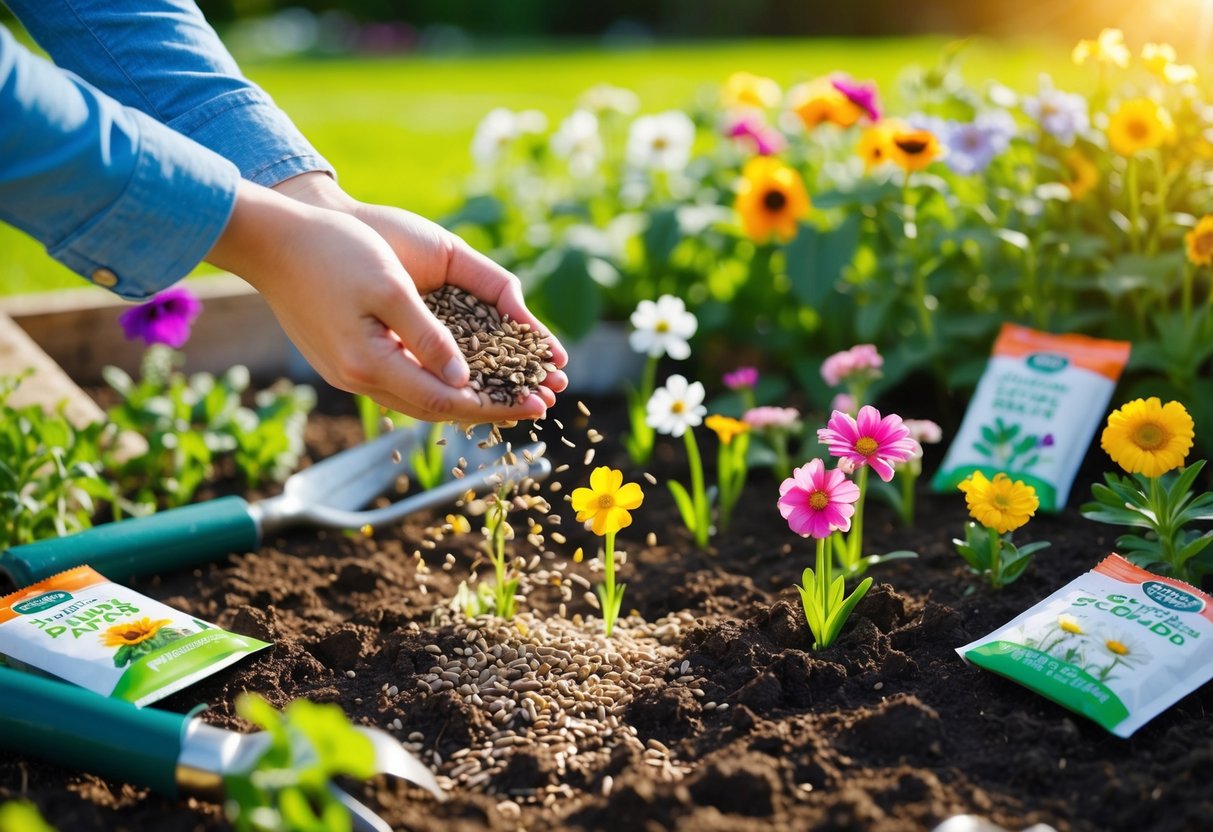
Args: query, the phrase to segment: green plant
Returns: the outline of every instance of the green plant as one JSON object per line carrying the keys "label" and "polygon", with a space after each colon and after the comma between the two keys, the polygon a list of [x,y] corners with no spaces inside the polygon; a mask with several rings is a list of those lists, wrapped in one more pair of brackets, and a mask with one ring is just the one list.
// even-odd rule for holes
{"label": "green plant", "polygon": [[1048,541],[1038,541],[1017,547],[1011,540],[1011,533],[1026,523],[1040,505],[1034,488],[1018,480],[1013,481],[1004,473],[998,473],[991,481],[981,471],[976,471],[958,486],[964,493],[970,513],[976,522],[966,523],[965,540],[954,539],[953,543],[973,572],[987,580],[993,588],[998,589],[1018,579],[1029,564],[1032,554],[1051,545]]}
{"label": "green plant", "polygon": [[342,775],[366,780],[377,772],[374,745],[355,728],[337,705],[294,700],[281,713],[257,695],[245,693],[236,700],[237,713],[260,727],[269,736],[269,745],[250,770],[227,776],[225,812],[239,832],[346,832],[352,829],[350,813],[330,789],[333,778]]}
{"label": "green plant", "polygon": [[118,512],[118,498],[111,485],[99,475],[100,445],[106,433],[106,427],[100,422],[78,429],[66,419],[61,409],[49,415],[36,405],[14,408],[9,403],[9,398],[23,378],[0,378],[0,549],[49,537],[65,535],[89,527],[99,501],[107,502]]}
{"label": "green plant", "polygon": [[123,460],[109,454],[106,467],[115,473],[124,494],[143,504],[174,506],[184,505],[212,474],[215,461],[230,456],[248,487],[256,487],[267,481],[281,481],[299,464],[303,451],[303,431],[307,414],[316,402],[312,388],[283,381],[255,394],[252,409],[241,404],[250,384],[247,368],[236,364],[220,377],[204,372],[188,377],[176,369],[181,354],[159,345],[146,350],[138,382],[117,367],[107,367],[103,372],[105,380],[121,397],[121,402],[110,409],[109,418],[119,429],[135,431],[147,440],[147,452]]}
{"label": "green plant", "polygon": [[34,804],[24,800],[13,800],[0,805],[0,832],[55,832],[54,828],[46,822]]}
{"label": "green plant", "polygon": [[513,483],[505,482],[486,498],[487,506],[485,517],[486,548],[495,573],[495,582],[492,587],[493,611],[499,616],[507,620],[512,619],[515,613],[516,595],[519,582],[518,578],[510,576],[505,544],[508,537],[513,537],[513,530],[509,523],[510,494],[513,489]]}

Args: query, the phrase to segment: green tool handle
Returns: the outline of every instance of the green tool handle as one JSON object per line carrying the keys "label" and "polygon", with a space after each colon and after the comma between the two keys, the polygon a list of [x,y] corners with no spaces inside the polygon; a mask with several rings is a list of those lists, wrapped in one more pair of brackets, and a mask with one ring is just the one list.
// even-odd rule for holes
{"label": "green tool handle", "polygon": [[127,702],[102,696],[69,684],[0,666],[0,748],[76,769],[82,769],[120,781],[147,786],[170,797],[177,794],[176,769],[182,746],[182,736],[191,717],[154,709],[140,709]]}
{"label": "green tool handle", "polygon": [[19,588],[79,565],[88,564],[110,580],[121,582],[133,577],[181,569],[212,561],[230,553],[254,551],[258,546],[260,534],[248,503],[242,498],[231,496],[161,512],[147,517],[128,519],[98,526],[70,536],[48,539],[14,547],[0,554],[0,572],[6,572]]}

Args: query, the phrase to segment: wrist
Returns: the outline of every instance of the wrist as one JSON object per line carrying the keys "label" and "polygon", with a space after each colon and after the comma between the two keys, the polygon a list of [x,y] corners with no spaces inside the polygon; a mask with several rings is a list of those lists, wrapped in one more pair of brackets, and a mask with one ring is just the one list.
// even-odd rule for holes
{"label": "wrist", "polygon": [[346,194],[331,176],[321,171],[311,171],[284,180],[273,186],[273,190],[282,195],[311,206],[350,213],[358,203]]}
{"label": "wrist", "polygon": [[243,180],[238,186],[235,204],[227,224],[205,260],[213,265],[242,277],[259,289],[260,280],[279,271],[274,265],[282,262],[282,255],[290,246],[289,240],[293,229],[301,227],[311,209],[268,188]]}

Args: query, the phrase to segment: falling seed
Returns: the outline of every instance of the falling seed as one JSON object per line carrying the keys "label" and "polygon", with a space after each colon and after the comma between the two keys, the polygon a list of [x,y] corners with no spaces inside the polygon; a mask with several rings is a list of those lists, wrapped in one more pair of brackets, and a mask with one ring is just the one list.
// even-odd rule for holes
{"label": "falling seed", "polygon": [[539,441],[536,433],[533,429],[529,432],[529,436],[532,442],[537,442]]}
{"label": "falling seed", "polygon": [[554,469],[554,473],[562,473],[566,471],[570,468],[569,464],[565,463],[560,465]]}
{"label": "falling seed", "polygon": [[581,563],[584,558],[584,552],[582,547],[577,547],[573,555],[573,561],[576,563]]}
{"label": "falling seed", "polygon": [[393,464],[399,464],[402,460],[402,455],[399,449],[394,449],[392,453],[392,460]]}
{"label": "falling seed", "polygon": [[356,674],[354,670],[346,670],[345,674],[347,678],[355,678]]}
{"label": "falling seed", "polygon": [[643,475],[648,482],[653,485],[657,485],[657,480],[652,474],[648,472],[644,472]]}
{"label": "falling seed", "polygon": [[458,460],[458,467],[461,469],[466,469],[468,466],[467,459],[461,456]]}
{"label": "falling seed", "polygon": [[458,467],[454,467],[451,471],[452,476],[458,479],[462,479],[464,476],[464,472]]}
{"label": "falling seed", "polygon": [[384,415],[379,422],[381,432],[386,433],[391,432],[394,428],[394,424],[390,417]]}
{"label": "falling seed", "polygon": [[365,524],[360,527],[360,532],[363,536],[368,538],[372,537],[374,529],[372,525],[368,524]]}
{"label": "falling seed", "polygon": [[438,439],[435,444],[439,446],[445,446],[447,443],[447,438],[443,437]]}
{"label": "falling seed", "polygon": [[588,417],[592,415],[588,407],[581,400],[577,401],[577,406],[581,413]]}
{"label": "falling seed", "polygon": [[573,448],[577,446],[566,437],[562,436],[561,438],[561,442],[568,447]]}
{"label": "falling seed", "polygon": [[558,428],[562,430],[564,429],[564,423],[559,419],[553,417],[553,421]]}
{"label": "falling seed", "polygon": [[552,540],[561,545],[564,545],[567,541],[564,535],[559,532],[553,531],[549,533],[552,539]]}
{"label": "falling seed", "polygon": [[595,454],[595,450],[591,448],[587,450],[585,454],[583,460],[583,464],[588,467],[592,462],[594,458]]}
{"label": "falling seed", "polygon": [[559,481],[553,481],[549,487],[550,491],[557,493],[562,490],[563,486]]}
{"label": "falling seed", "polygon": [[656,546],[657,544],[657,537],[655,532],[650,531],[646,537],[646,544],[651,547]]}

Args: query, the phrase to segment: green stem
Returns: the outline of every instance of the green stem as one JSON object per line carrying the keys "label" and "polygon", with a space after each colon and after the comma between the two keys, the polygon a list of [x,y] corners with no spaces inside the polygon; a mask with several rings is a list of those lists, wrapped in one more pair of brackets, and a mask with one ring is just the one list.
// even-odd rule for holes
{"label": "green stem", "polygon": [[774,466],[774,472],[779,482],[790,477],[791,471],[788,450],[788,436],[786,431],[781,428],[775,428],[771,434],[771,442],[776,459]]}
{"label": "green stem", "polygon": [[1001,550],[1003,541],[1000,533],[994,528],[987,527],[990,541],[990,580],[993,588],[998,589],[1003,586],[1002,575]]}
{"label": "green stem", "polygon": [[1135,254],[1140,253],[1140,195],[1138,189],[1138,174],[1136,158],[1130,157],[1127,162],[1126,181],[1126,188],[1129,200],[1130,240],[1131,251]]}
{"label": "green stem", "polygon": [[688,427],[683,434],[686,446],[691,477],[693,506],[696,519],[695,527],[692,531],[696,542],[701,548],[706,547],[709,539],[710,521],[707,503],[702,460],[692,428]]}
{"label": "green stem", "polygon": [[614,553],[616,532],[608,531],[605,536],[603,564],[604,568],[604,590],[602,602],[606,637],[610,637],[615,620],[615,597],[616,591]]}
{"label": "green stem", "polygon": [[1166,222],[1167,207],[1168,181],[1163,166],[1161,155],[1156,153],[1152,156],[1156,179],[1157,216],[1155,224],[1150,230],[1147,251],[1152,255],[1157,253],[1159,235]]}
{"label": "green stem", "polygon": [[1174,561],[1175,553],[1174,549],[1169,506],[1159,477],[1149,477],[1150,485],[1148,498],[1150,507],[1155,516],[1155,530],[1158,536],[1163,560],[1173,566],[1175,576],[1180,578],[1183,571]]}
{"label": "green stem", "polygon": [[[832,570],[831,566],[832,556],[827,556],[826,549],[826,543],[830,538],[817,538],[816,565],[818,604],[823,622],[828,622],[829,618],[828,600],[829,596],[829,587],[832,581]],[[826,633],[821,633],[823,639]],[[824,647],[828,645],[820,645]]]}
{"label": "green stem", "polygon": [[1192,312],[1194,271],[1192,264],[1185,260],[1182,273],[1181,296],[1181,303],[1182,317],[1185,329],[1185,337],[1189,336]]}
{"label": "green stem", "polygon": [[855,511],[852,518],[851,531],[847,539],[848,563],[844,565],[848,574],[857,574],[861,571],[860,566],[862,557],[864,509],[867,487],[868,473],[869,469],[867,465],[863,465],[857,472],[857,483],[859,490],[859,496],[855,504]]}

